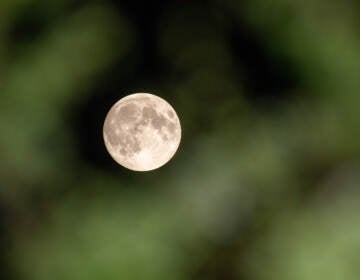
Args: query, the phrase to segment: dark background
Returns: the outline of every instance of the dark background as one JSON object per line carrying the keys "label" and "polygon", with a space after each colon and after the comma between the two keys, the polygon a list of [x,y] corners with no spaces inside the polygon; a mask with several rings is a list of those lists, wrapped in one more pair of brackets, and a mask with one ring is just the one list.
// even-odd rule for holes
{"label": "dark background", "polygon": [[[360,53],[359,4],[353,0],[271,1],[219,1],[141,1],[3,0],[0,6],[0,279],[62,279],[252,279],[256,280],[269,279],[358,279],[360,255],[359,176],[360,129],[358,111],[360,84]],[[182,142],[176,155],[167,165],[150,172],[132,172],[116,164],[106,151],[102,137],[103,120],[110,107],[121,98],[134,92],[150,92],[165,99],[177,110],[182,126]]]}

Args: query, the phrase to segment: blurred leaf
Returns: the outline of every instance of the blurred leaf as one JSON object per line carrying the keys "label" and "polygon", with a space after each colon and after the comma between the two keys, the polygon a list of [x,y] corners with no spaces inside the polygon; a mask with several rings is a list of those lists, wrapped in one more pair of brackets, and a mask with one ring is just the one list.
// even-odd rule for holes
{"label": "blurred leaf", "polygon": [[7,133],[2,134],[0,138],[0,149],[3,159],[2,170],[8,170],[8,176],[14,177],[14,172],[22,173],[23,179],[28,178],[31,182],[45,176],[51,176],[58,171],[60,166],[63,173],[71,160],[71,146],[68,141],[68,133],[64,125],[64,113],[69,105],[76,100],[80,100],[83,96],[73,96],[77,93],[83,92],[91,86],[97,74],[124,55],[130,44],[126,24],[114,14],[111,8],[105,5],[90,5],[80,10],[53,29],[44,40],[36,43],[28,54],[18,60],[11,68],[7,76],[1,96],[1,112],[0,125]]}

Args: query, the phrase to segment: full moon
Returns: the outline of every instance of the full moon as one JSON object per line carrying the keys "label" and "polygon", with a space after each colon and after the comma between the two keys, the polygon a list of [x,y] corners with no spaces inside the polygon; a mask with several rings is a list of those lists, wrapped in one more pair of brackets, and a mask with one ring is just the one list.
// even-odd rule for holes
{"label": "full moon", "polygon": [[103,135],[106,148],[109,153],[116,162],[125,167],[131,170],[138,171],[149,171],[160,167],[167,163],[175,154],[180,143],[181,137],[181,127],[179,119],[175,111],[170,104],[163,99],[155,95],[147,93],[135,93],[122,98],[113,105],[106,116],[103,128]]}

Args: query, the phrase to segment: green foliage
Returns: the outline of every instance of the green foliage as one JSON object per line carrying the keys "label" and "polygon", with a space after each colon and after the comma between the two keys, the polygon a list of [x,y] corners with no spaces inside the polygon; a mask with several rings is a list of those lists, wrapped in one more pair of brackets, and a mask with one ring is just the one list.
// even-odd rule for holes
{"label": "green foliage", "polygon": [[303,209],[294,209],[281,214],[268,234],[257,245],[253,252],[253,258],[246,261],[251,270],[252,279],[275,279],[279,280],[292,279],[296,280],[325,278],[331,280],[350,279],[357,279],[360,272],[358,264],[360,260],[359,250],[360,246],[360,223],[356,214],[359,210],[357,199],[346,197],[345,201],[329,206],[319,205],[307,207]]}
{"label": "green foliage", "polygon": [[[177,6],[164,6],[154,37],[159,64],[167,69],[148,74],[148,69],[138,69],[147,58],[138,53],[147,49],[147,42],[142,42],[133,17],[125,7],[115,9],[108,1],[71,1],[1,0],[0,8],[0,202],[10,214],[6,230],[13,245],[6,254],[8,265],[20,279],[38,280],[91,279],[247,279],[260,280],[357,279],[359,272],[360,225],[357,218],[359,199],[357,192],[360,180],[356,163],[360,150],[360,131],[358,111],[360,84],[360,46],[358,25],[359,11],[357,1],[293,1],[285,0],[263,1],[209,1],[207,5],[191,2]],[[103,77],[115,75],[110,90],[154,89],[171,103],[179,114],[183,132],[181,145],[175,158],[163,168],[150,173],[132,173],[119,168],[103,170],[80,159],[76,137],[70,115],[93,97],[91,92],[108,81]],[[280,57],[290,64],[300,82],[282,90],[285,98],[277,102],[262,103],[251,99],[247,70],[256,72],[231,42],[233,25],[253,35],[264,52],[275,60]],[[16,32],[26,17],[36,17],[42,27],[36,36],[17,38]],[[106,94],[100,91],[95,98],[102,101]],[[347,171],[339,175],[336,170],[345,165]],[[136,85],[122,82],[131,76]],[[287,69],[280,69],[283,78],[288,76]],[[94,119],[89,119],[89,126],[95,127]],[[119,92],[119,98],[131,92]],[[111,74],[112,66],[119,71]],[[255,83],[263,83],[259,76]]]}

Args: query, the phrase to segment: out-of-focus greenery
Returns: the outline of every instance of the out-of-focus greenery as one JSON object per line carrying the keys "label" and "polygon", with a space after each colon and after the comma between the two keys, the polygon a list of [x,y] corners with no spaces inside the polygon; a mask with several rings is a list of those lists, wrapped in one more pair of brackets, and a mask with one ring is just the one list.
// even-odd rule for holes
{"label": "out-of-focus greenery", "polygon": [[[81,279],[242,279],[259,280],[358,279],[360,255],[359,176],[360,129],[358,111],[360,87],[360,5],[354,0],[258,1],[211,0],[204,3],[175,1],[154,3],[123,1],[89,1],[1,0],[0,6],[0,217],[1,279],[57,280]],[[109,157],[102,143],[101,125],[107,111],[114,101],[129,93],[149,91],[168,99],[181,118],[183,137],[178,153],[166,166],[149,173],[134,173],[117,166]],[[263,70],[272,77],[279,76],[281,81],[296,80],[288,87],[267,85]],[[273,64],[263,66],[256,58],[262,54]],[[147,14],[159,10],[155,15]]]}
{"label": "out-of-focus greenery", "polygon": [[357,264],[360,260],[360,239],[359,235],[360,225],[358,217],[359,208],[358,203],[359,199],[357,190],[359,175],[354,182],[352,172],[359,172],[358,167],[341,167],[331,177],[331,182],[326,182],[327,191],[334,192],[330,188],[342,186],[353,191],[335,199],[324,193],[310,204],[300,209],[292,209],[280,214],[274,219],[273,226],[264,238],[259,239],[256,249],[252,251],[252,256],[244,262],[255,279],[317,279],[325,277],[329,279],[358,279],[360,270]]}

